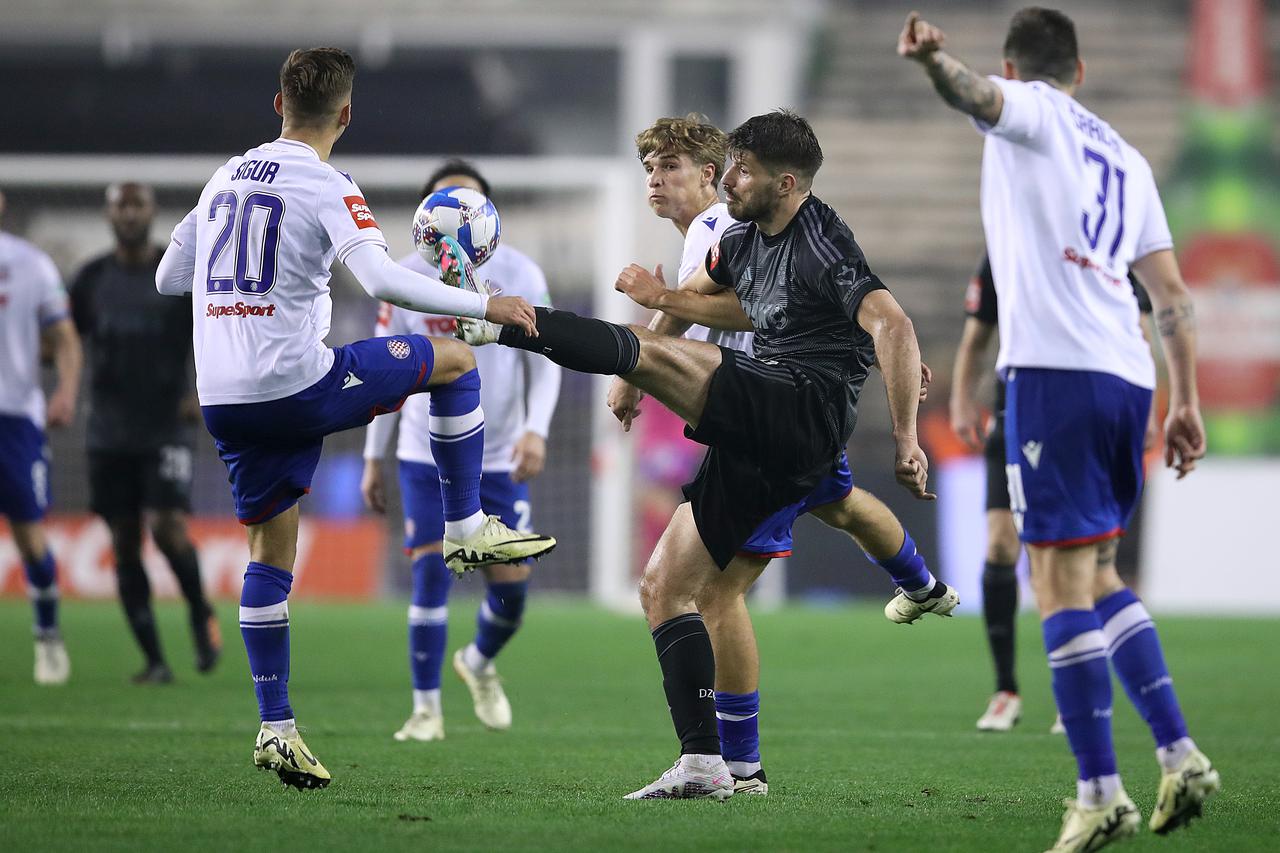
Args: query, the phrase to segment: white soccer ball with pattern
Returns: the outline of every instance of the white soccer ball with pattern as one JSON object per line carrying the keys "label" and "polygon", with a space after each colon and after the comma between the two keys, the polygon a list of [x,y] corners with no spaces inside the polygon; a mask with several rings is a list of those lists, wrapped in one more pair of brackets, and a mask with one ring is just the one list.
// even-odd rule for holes
{"label": "white soccer ball with pattern", "polygon": [[443,235],[455,238],[477,267],[489,260],[499,243],[501,230],[499,217],[495,205],[483,194],[470,188],[450,187],[435,191],[422,202],[414,216],[412,231],[415,247],[428,262],[435,264],[435,248]]}

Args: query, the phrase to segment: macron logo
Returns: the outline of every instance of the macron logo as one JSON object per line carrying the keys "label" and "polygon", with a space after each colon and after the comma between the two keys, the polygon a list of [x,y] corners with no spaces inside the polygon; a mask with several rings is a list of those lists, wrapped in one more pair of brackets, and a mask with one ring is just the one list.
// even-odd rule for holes
{"label": "macron logo", "polygon": [[1043,443],[1035,441],[1027,441],[1022,446],[1022,450],[1033,470],[1038,470],[1038,465],[1040,460],[1043,447]]}
{"label": "macron logo", "polygon": [[717,217],[710,217],[701,221],[711,230],[715,231],[714,230],[716,226],[718,219]]}
{"label": "macron logo", "polygon": [[352,371],[348,371],[347,375],[343,383],[342,388],[344,390],[363,384],[363,381],[356,377]]}

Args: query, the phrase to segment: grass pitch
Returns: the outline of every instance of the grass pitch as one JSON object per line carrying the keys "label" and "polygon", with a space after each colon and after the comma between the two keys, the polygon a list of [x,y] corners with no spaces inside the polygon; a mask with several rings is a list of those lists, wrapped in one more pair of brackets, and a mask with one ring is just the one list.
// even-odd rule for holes
{"label": "grass pitch", "polygon": [[[763,658],[762,749],[771,795],[711,802],[623,802],[620,797],[664,771],[677,753],[650,639],[642,621],[571,603],[539,601],[535,593],[524,629],[499,661],[516,721],[510,733],[486,732],[473,717],[465,689],[445,666],[445,742],[400,744],[390,737],[410,711],[403,604],[341,605],[298,602],[292,609],[292,699],[309,743],[335,777],[325,792],[297,792],[251,767],[250,755],[258,718],[231,604],[220,605],[228,653],[213,676],[195,675],[181,608],[161,607],[163,640],[179,681],[171,687],[137,688],[125,683],[140,662],[116,606],[67,602],[62,619],[73,663],[72,683],[64,688],[35,688],[30,678],[29,608],[22,602],[0,603],[0,844],[5,850],[676,850],[1039,851],[1056,837],[1063,797],[1073,795],[1074,766],[1063,738],[1047,734],[1053,711],[1037,625],[1029,616],[1020,623],[1020,672],[1025,703],[1023,723],[1008,735],[980,734],[972,727],[992,689],[983,633],[976,618],[928,619],[914,627],[888,624],[875,608],[791,609],[756,617]],[[1164,619],[1159,625],[1193,734],[1222,771],[1224,789],[1192,827],[1161,840],[1147,833],[1117,850],[1275,850],[1280,829],[1278,620]],[[1122,774],[1146,821],[1154,797],[1157,773],[1149,736],[1117,685],[1115,727]],[[450,650],[470,638],[474,602],[454,601]]]}

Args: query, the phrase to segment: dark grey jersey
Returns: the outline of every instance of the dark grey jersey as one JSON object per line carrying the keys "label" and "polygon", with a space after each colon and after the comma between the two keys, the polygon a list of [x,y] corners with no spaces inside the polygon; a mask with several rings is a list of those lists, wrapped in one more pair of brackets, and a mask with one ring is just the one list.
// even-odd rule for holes
{"label": "dark grey jersey", "polygon": [[707,256],[707,270],[716,283],[733,287],[754,328],[754,355],[763,361],[784,364],[798,370],[818,386],[832,408],[831,424],[843,444],[854,429],[858,396],[875,358],[873,340],[855,319],[862,300],[869,293],[886,287],[869,267],[848,226],[830,207],[811,195],[785,229],[772,237],[761,234],[754,223],[745,222],[729,227]]}
{"label": "dark grey jersey", "polygon": [[161,252],[157,249],[151,262],[137,267],[123,267],[112,252],[91,261],[80,271],[69,289],[75,323],[85,344],[89,379],[89,412],[87,444],[90,450],[141,452],[172,444],[191,444],[194,440],[194,427],[181,421],[180,404],[190,392],[190,364],[192,340],[192,311],[189,299],[162,296],[156,291],[155,276]]}

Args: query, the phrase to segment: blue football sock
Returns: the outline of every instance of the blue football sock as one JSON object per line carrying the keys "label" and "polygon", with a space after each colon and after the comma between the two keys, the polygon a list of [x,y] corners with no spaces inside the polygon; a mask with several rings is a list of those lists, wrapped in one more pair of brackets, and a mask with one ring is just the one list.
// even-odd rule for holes
{"label": "blue football sock", "polygon": [[1042,628],[1051,671],[1053,690],[1072,751],[1078,763],[1079,779],[1086,780],[1115,775],[1117,771],[1111,730],[1112,690],[1106,654],[1106,642],[1096,613],[1091,610],[1063,610],[1045,619]]}
{"label": "blue football sock", "polygon": [[472,370],[449,384],[431,388],[429,428],[432,453],[439,471],[445,523],[468,519],[481,513],[480,484],[484,446],[484,415],[480,405],[480,377],[478,371]]}
{"label": "blue football sock", "polygon": [[896,555],[886,559],[877,559],[868,554],[867,556],[887,571],[897,586],[907,593],[925,593],[934,586],[934,578],[928,569],[923,557],[919,553],[909,533],[904,530],[904,542]]}
{"label": "blue football sock", "polygon": [[432,551],[415,560],[412,565],[413,593],[408,615],[410,660],[413,686],[414,690],[434,690],[439,688],[447,638],[448,598],[454,575],[445,565],[442,553]]}
{"label": "blue football sock", "polygon": [[57,629],[57,623],[59,596],[56,577],[56,567],[51,551],[47,549],[43,558],[24,563],[25,572],[34,609],[34,626],[37,633],[46,633]]}
{"label": "blue football sock", "polygon": [[528,581],[489,584],[486,598],[482,603],[477,616],[477,631],[473,642],[477,650],[487,659],[492,659],[497,655],[519,628],[526,601]]}
{"label": "blue football sock", "polygon": [[289,676],[289,621],[287,601],[293,578],[291,573],[262,563],[250,562],[246,569],[239,613],[241,630],[263,722],[292,720],[294,714],[289,704],[287,684]]}
{"label": "blue football sock", "polygon": [[746,694],[738,694],[715,691],[716,716],[722,756],[726,762],[738,762],[756,764],[760,763],[758,724],[759,690]]}
{"label": "blue football sock", "polygon": [[1097,602],[1095,608],[1108,644],[1112,665],[1132,702],[1150,728],[1158,747],[1165,747],[1187,736],[1187,730],[1153,621],[1138,597],[1126,587]]}

